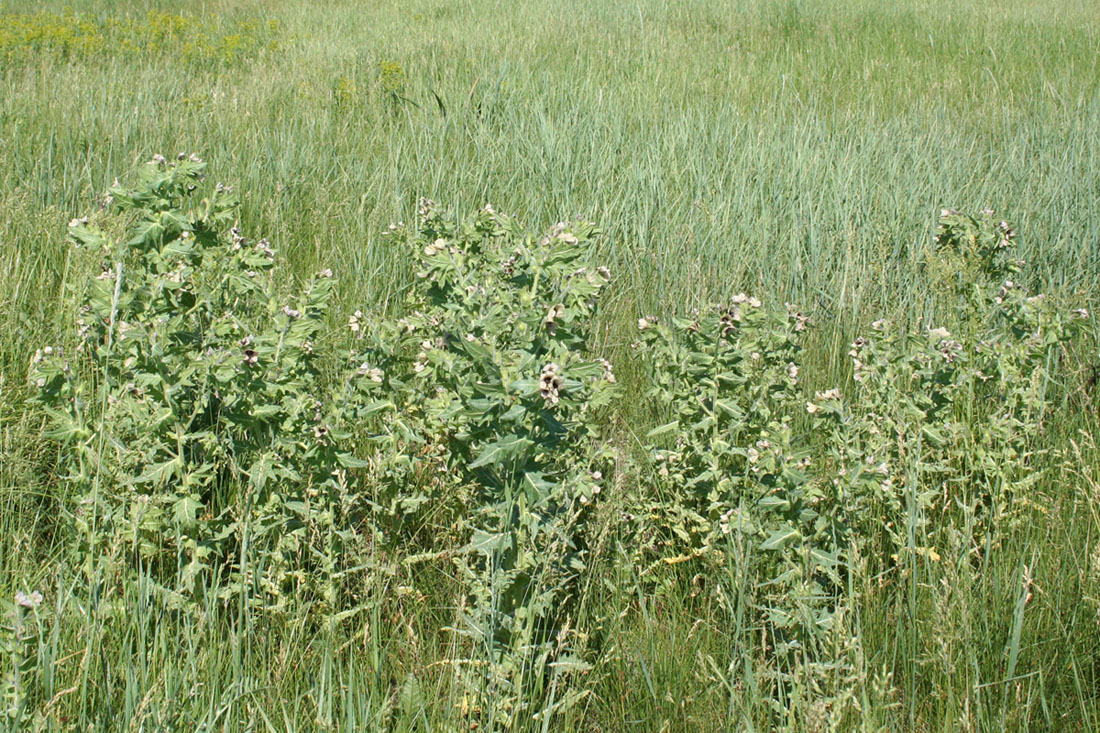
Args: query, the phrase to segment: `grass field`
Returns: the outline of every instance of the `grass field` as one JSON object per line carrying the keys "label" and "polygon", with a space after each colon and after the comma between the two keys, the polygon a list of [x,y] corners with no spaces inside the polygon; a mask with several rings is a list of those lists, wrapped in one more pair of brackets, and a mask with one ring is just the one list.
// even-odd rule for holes
{"label": "grass field", "polygon": [[[25,730],[468,730],[450,667],[457,579],[447,560],[393,568],[376,576],[351,617],[254,616],[213,603],[189,615],[159,608],[138,580],[89,588],[55,521],[67,492],[43,413],[29,406],[28,363],[35,350],[72,331],[74,263],[64,223],[91,210],[115,178],[126,180],[155,153],[196,152],[242,196],[243,230],[265,234],[286,258],[280,274],[289,281],[328,266],[339,275],[333,330],[363,304],[399,315],[414,275],[410,257],[381,234],[390,222],[414,220],[421,195],[462,213],[490,203],[540,231],[573,216],[595,221],[604,233],[591,257],[615,274],[598,321],[599,340],[626,386],[641,388],[645,372],[630,350],[640,315],[678,313],[744,290],[803,305],[816,319],[804,370],[809,389],[851,383],[846,344],[873,318],[929,323],[945,308],[924,267],[939,208],[994,209],[1017,227],[1031,286],[1095,312],[1100,303],[1100,7],[1090,1],[660,0],[539,3],[402,1],[138,3],[126,14],[107,1],[5,2],[0,3],[0,488],[0,595],[40,589],[46,600],[27,715],[0,721]],[[1055,470],[1031,490],[1039,510],[979,562],[915,562],[904,576],[851,577],[851,636],[844,642],[846,714],[831,723],[812,695],[770,702],[751,684],[757,629],[739,627],[691,563],[667,567],[667,576],[644,594],[613,533],[626,496],[607,496],[574,623],[595,640],[583,698],[562,715],[531,724],[544,730],[650,731],[837,727],[872,730],[1100,730],[1100,447],[1096,446],[1095,334],[1089,334],[1055,374],[1060,397],[1040,439]],[[655,419],[638,400],[622,400],[606,429],[628,454]],[[627,470],[619,486],[645,482]]]}

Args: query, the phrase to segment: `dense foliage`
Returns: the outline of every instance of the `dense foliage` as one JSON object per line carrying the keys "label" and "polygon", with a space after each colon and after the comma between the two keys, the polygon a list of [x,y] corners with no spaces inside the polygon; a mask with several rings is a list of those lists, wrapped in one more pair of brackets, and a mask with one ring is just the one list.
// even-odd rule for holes
{"label": "dense foliage", "polygon": [[[100,213],[70,222],[70,240],[100,271],[81,285],[72,347],[46,346],[34,354],[31,376],[59,452],[63,542],[94,585],[108,578],[141,578],[167,608],[198,614],[210,598],[278,617],[308,605],[340,613],[358,604],[356,587],[427,556],[451,558],[462,590],[451,629],[462,651],[453,661],[466,719],[492,729],[545,724],[586,697],[586,677],[612,649],[588,641],[597,629],[575,628],[573,610],[590,568],[586,549],[596,534],[595,510],[626,454],[607,435],[608,406],[621,395],[611,364],[600,355],[592,323],[612,273],[586,261],[597,229],[590,223],[560,224],[537,238],[488,206],[462,221],[423,199],[415,227],[391,226],[389,237],[416,262],[416,279],[401,319],[356,310],[342,339],[329,329],[334,276],[327,268],[299,288],[283,287],[272,244],[240,231],[238,199],[230,187],[206,183],[201,159],[150,160],[135,187],[112,187]],[[857,673],[848,618],[852,577],[907,568],[917,557],[938,560],[946,547],[978,562],[1037,507],[1029,491],[1041,477],[1042,426],[1050,403],[1050,371],[1088,313],[1067,310],[1016,283],[1024,263],[1011,259],[1013,230],[987,212],[976,218],[945,210],[928,267],[955,299],[941,321],[912,330],[879,320],[850,345],[851,384],[809,392],[802,353],[812,318],[789,304],[779,310],[747,294],[664,323],[652,315],[638,319],[637,358],[648,372],[647,408],[665,419],[641,440],[644,479],[625,499],[629,511],[616,533],[639,594],[652,593],[661,568],[685,563],[715,576],[732,622],[759,630],[758,667],[740,680],[772,703],[772,723],[791,722],[785,701],[800,688],[817,698],[816,715],[840,728],[859,705],[845,677]],[[19,719],[36,674],[25,649],[41,598],[22,595],[4,635],[6,711]]]}

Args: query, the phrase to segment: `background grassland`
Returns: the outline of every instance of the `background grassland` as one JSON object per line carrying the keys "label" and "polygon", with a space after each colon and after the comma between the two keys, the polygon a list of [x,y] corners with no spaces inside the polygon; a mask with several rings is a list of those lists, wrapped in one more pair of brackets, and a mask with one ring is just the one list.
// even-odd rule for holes
{"label": "background grassland", "polygon": [[[126,17],[110,2],[4,2],[0,19],[71,27],[70,8],[94,31],[121,17],[136,21],[84,46],[65,46],[63,31],[0,35],[0,592],[43,586],[60,619],[42,652],[54,698],[43,720],[57,727],[190,725],[235,729],[254,719],[275,729],[370,726],[382,714],[433,731],[453,714],[444,667],[450,584],[442,567],[433,597],[401,596],[382,617],[320,636],[308,621],[271,628],[223,623],[216,608],[199,620],[160,616],[133,587],[121,616],[78,608],[50,536],[51,498],[64,489],[41,437],[42,419],[24,408],[28,357],[71,325],[65,221],[95,207],[97,195],[157,152],[196,151],[244,197],[245,229],[269,236],[296,275],[331,266],[339,275],[343,307],[398,308],[410,277],[408,258],[379,234],[390,221],[411,220],[420,194],[462,211],[488,202],[539,229],[574,215],[597,221],[607,233],[595,257],[616,276],[603,315],[607,343],[628,383],[633,322],[641,313],[678,311],[743,290],[804,305],[818,321],[811,387],[844,382],[844,343],[872,317],[934,318],[937,296],[921,263],[938,207],[995,208],[1016,225],[1037,286],[1095,311],[1100,295],[1100,10],[1091,1],[1025,2],[654,0],[535,3],[390,1],[310,3],[272,2],[143,3]],[[1085,389],[1090,353],[1069,362],[1067,401],[1050,422],[1050,442],[1071,452],[1059,479],[1038,488],[1035,525],[979,567],[929,565],[903,603],[882,579],[860,580],[865,677],[852,683],[864,703],[860,726],[904,729],[1099,728],[1100,651],[1095,560],[1100,531],[1095,399]],[[662,598],[628,598],[610,581],[582,603],[615,648],[574,727],[597,730],[714,729],[760,719],[751,692],[732,688],[726,669],[736,631],[687,578],[673,578]],[[141,28],[180,14],[192,19],[178,35],[151,35]],[[1024,568],[1035,580],[1031,604],[1017,613]],[[1005,676],[1008,651],[1019,657],[1012,680]],[[595,568],[614,567],[611,549]]]}

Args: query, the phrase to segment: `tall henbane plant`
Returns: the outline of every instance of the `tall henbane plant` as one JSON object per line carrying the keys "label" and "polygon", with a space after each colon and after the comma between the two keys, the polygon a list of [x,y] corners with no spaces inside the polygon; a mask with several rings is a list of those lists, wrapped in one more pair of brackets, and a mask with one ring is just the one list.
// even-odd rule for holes
{"label": "tall henbane plant", "polygon": [[604,481],[606,455],[597,450],[601,412],[616,391],[610,363],[594,355],[593,323],[599,296],[611,278],[606,268],[585,266],[597,229],[589,223],[559,224],[543,237],[526,235],[513,220],[487,207],[466,220],[456,220],[429,201],[421,201],[419,223],[400,237],[416,254],[418,273],[409,316],[401,321],[396,351],[409,355],[408,375],[399,382],[417,395],[409,420],[423,443],[442,446],[447,466],[470,490],[473,503],[463,520],[469,540],[457,563],[468,588],[457,630],[469,640],[469,657],[460,662],[468,716],[493,730],[537,718],[548,720],[553,711],[572,703],[578,694],[567,681],[569,673],[585,667],[572,656],[567,610],[584,564],[583,522]]}
{"label": "tall henbane plant", "polygon": [[77,346],[71,354],[49,346],[34,355],[31,376],[54,426],[48,435],[65,445],[59,457],[65,524],[90,576],[99,564],[144,568],[172,603],[181,603],[204,587],[271,608],[281,606],[288,592],[306,589],[334,602],[333,572],[344,543],[352,539],[345,520],[353,507],[336,430],[342,419],[341,401],[327,398],[316,343],[333,290],[332,272],[325,270],[294,294],[277,285],[274,249],[266,239],[250,240],[239,230],[237,194],[220,183],[198,201],[206,163],[183,154],[173,161],[158,155],[144,167],[135,186],[111,188],[104,212],[71,222],[68,235],[82,257],[100,261],[100,274],[78,284]]}

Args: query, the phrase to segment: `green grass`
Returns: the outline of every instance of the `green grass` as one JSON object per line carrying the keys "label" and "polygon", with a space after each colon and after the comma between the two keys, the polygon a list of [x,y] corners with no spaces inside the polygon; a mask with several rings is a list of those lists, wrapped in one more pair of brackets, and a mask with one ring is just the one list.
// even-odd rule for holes
{"label": "green grass", "polygon": [[[456,586],[444,562],[421,570],[432,577],[380,577],[362,596],[384,598],[377,614],[333,626],[308,618],[286,623],[226,616],[214,606],[199,618],[166,616],[136,584],[122,597],[96,597],[51,534],[55,503],[64,493],[39,416],[24,406],[29,355],[72,325],[65,221],[94,208],[97,195],[157,152],[197,151],[243,197],[247,231],[264,232],[289,259],[292,276],[331,266],[341,278],[341,309],[370,305],[399,310],[411,275],[408,257],[379,235],[390,221],[411,220],[421,194],[462,212],[487,202],[539,228],[580,214],[606,231],[598,258],[615,273],[602,321],[607,345],[628,384],[633,323],[641,313],[678,311],[743,290],[805,305],[818,321],[811,383],[831,386],[847,378],[843,344],[872,317],[932,318],[938,301],[920,264],[939,207],[994,208],[1015,225],[1038,286],[1096,311],[1100,292],[1100,10],[1091,2],[868,0],[492,2],[222,2],[146,2],[145,7],[197,15],[210,34],[232,34],[240,20],[278,20],[280,48],[243,63],[188,63],[175,48],[137,56],[105,51],[68,59],[46,50],[0,68],[0,591],[41,587],[56,621],[41,644],[40,722],[57,729],[365,729],[451,730],[457,704],[448,669]],[[1065,402],[1049,423],[1049,445],[1066,451],[1061,470],[1035,493],[1045,512],[980,562],[914,562],[907,577],[857,578],[850,589],[861,674],[845,684],[863,705],[854,727],[908,730],[1096,730],[1100,725],[1100,558],[1100,453],[1093,440],[1097,403],[1071,360]],[[752,667],[756,629],[733,627],[713,584],[670,572],[669,587],[655,598],[634,597],[610,546],[597,557],[577,623],[600,631],[605,659],[593,674],[592,694],[560,725],[580,730],[709,730],[767,726],[766,712],[730,668]],[[118,13],[113,2],[4,2],[0,15],[74,7],[99,20]],[[620,414],[625,445],[635,410]],[[1026,572],[1032,598],[1019,604]]]}

